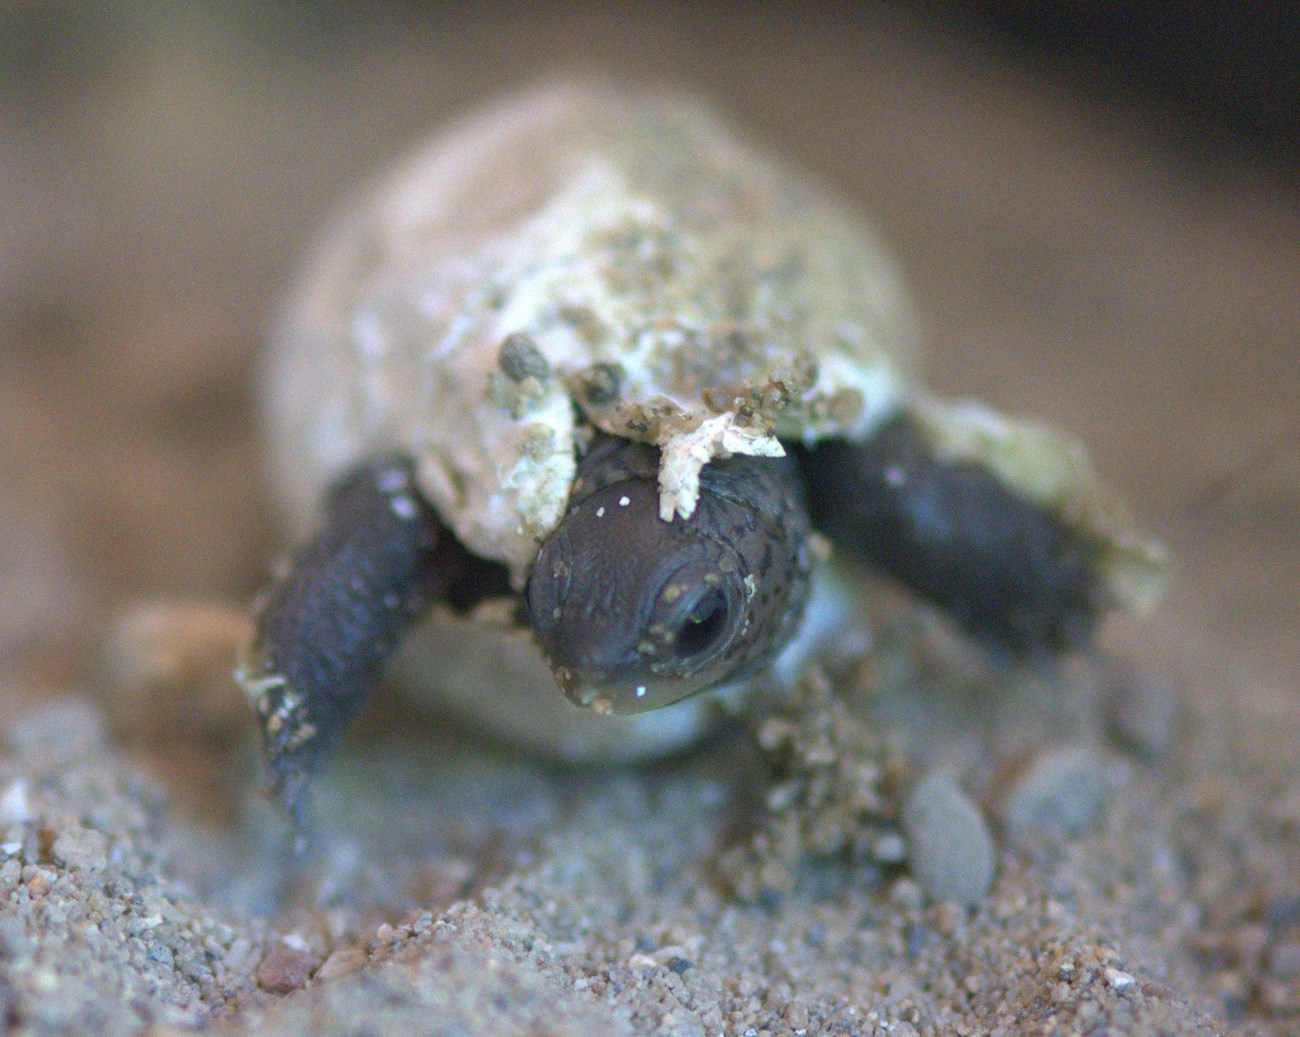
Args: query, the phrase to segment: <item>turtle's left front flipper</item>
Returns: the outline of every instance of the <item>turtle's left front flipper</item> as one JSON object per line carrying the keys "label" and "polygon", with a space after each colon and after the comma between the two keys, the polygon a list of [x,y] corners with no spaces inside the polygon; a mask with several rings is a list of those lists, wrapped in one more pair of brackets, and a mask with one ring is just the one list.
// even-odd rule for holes
{"label": "turtle's left front flipper", "polygon": [[1100,612],[1115,604],[1140,612],[1154,603],[1163,586],[1165,561],[1162,548],[1136,535],[1124,509],[1103,491],[1081,447],[1067,436],[1037,423],[1013,420],[978,406],[930,402],[887,423],[864,442],[828,441],[801,452],[813,521],[840,549],[857,555],[942,608],[960,626],[1001,656],[1041,657],[1089,645]]}
{"label": "turtle's left front flipper", "polygon": [[307,782],[336,748],[348,724],[358,715],[404,632],[436,601],[463,601],[504,581],[504,573],[468,553],[414,487],[412,462],[401,456],[360,465],[337,483],[329,494],[323,527],[297,552],[287,573],[268,590],[258,610],[253,645],[238,678],[260,718],[263,743],[273,793],[300,821]]}

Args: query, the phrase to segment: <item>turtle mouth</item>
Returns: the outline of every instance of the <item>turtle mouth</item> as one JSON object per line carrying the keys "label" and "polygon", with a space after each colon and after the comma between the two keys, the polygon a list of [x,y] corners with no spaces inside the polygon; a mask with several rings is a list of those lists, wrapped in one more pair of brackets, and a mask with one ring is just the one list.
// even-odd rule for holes
{"label": "turtle mouth", "polygon": [[602,673],[576,676],[567,667],[560,666],[553,669],[556,681],[568,699],[576,705],[602,715],[632,715],[655,710],[670,705],[715,686],[716,680],[703,679],[651,677],[639,680],[604,680]]}

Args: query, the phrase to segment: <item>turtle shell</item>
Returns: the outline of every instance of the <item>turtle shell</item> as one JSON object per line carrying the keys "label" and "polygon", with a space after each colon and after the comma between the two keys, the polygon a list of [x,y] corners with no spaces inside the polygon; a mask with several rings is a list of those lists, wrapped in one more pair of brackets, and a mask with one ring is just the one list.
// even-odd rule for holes
{"label": "turtle shell", "polygon": [[[564,515],[578,456],[595,429],[661,447],[660,510],[664,520],[692,514],[702,466],[726,453],[780,454],[782,439],[863,438],[902,409],[914,414],[941,456],[979,460],[1020,493],[1103,545],[1098,564],[1115,602],[1141,608],[1158,594],[1162,559],[1100,487],[1079,445],[1049,428],[929,397],[917,379],[917,335],[898,275],[887,254],[861,219],[816,186],[742,140],[705,105],[672,93],[627,90],[606,82],[563,81],[544,85],[472,114],[425,144],[352,201],[318,242],[270,343],[263,381],[270,475],[291,527],[304,534],[317,519],[325,487],[362,459],[399,449],[414,459],[421,490],[469,550],[507,566],[515,587],[522,587],[539,545]],[[418,675],[430,654],[469,676],[452,689],[473,712],[522,739],[567,756],[625,756],[662,751],[695,737],[716,695],[636,717],[594,719],[529,684],[551,685],[550,672],[507,602],[490,602],[471,619],[444,616],[417,631],[397,667]],[[828,593],[817,590],[805,628],[829,630]],[[776,668],[791,673],[815,636],[808,632]]]}

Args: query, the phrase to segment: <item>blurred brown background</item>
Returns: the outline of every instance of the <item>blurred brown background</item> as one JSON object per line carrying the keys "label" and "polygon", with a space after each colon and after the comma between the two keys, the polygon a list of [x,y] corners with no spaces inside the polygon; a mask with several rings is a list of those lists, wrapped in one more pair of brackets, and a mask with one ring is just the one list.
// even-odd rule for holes
{"label": "blurred brown background", "polygon": [[18,3],[0,6],[0,670],[49,685],[76,680],[108,607],[134,595],[172,592],[246,599],[261,582],[273,544],[249,402],[261,329],[312,225],[355,180],[462,105],[557,67],[585,67],[695,87],[876,216],[907,272],[932,345],[934,379],[943,389],[1049,417],[1089,440],[1101,467],[1179,554],[1179,576],[1164,622],[1193,624],[1187,643],[1207,645],[1294,694],[1297,653],[1300,267],[1296,184],[1295,17],[1282,5],[1257,5],[1228,22],[1191,5],[1057,4],[961,5],[942,18],[926,4],[626,5],[231,3]]}

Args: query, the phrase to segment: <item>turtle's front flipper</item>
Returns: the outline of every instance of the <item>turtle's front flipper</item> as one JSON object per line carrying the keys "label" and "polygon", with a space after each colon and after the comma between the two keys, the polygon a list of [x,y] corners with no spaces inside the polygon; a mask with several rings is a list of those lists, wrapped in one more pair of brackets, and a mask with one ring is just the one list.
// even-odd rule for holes
{"label": "turtle's front flipper", "polygon": [[963,628],[998,654],[1037,656],[1086,646],[1105,598],[1096,564],[1097,544],[1071,530],[1049,512],[1015,494],[987,468],[972,461],[939,460],[912,419],[899,416],[865,442],[829,441],[799,453],[805,469],[812,520],[840,549],[861,558],[942,608]]}
{"label": "turtle's front flipper", "polygon": [[358,715],[404,631],[437,600],[460,605],[505,586],[504,570],[468,554],[414,487],[412,463],[398,456],[363,465],[338,482],[329,495],[323,528],[298,551],[287,574],[270,587],[257,613],[254,642],[238,677],[260,717],[265,756],[275,796],[300,819],[306,782],[338,745],[345,728]]}

